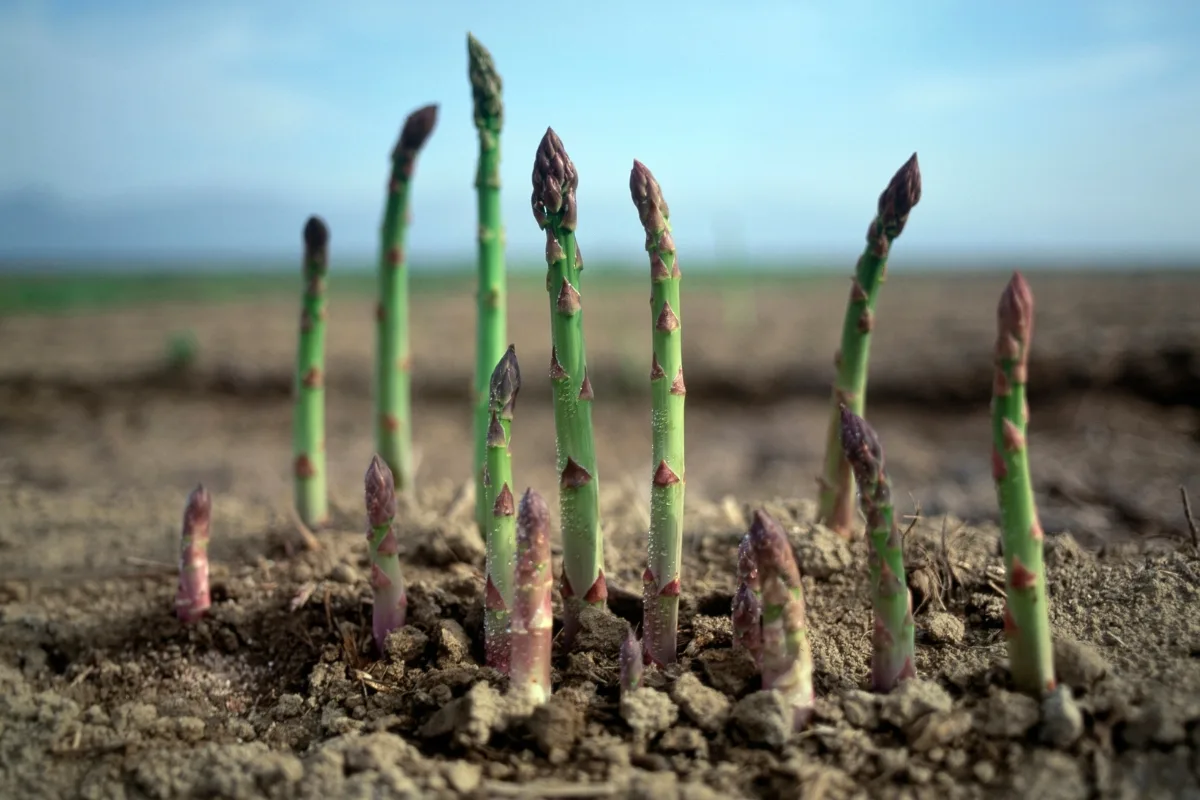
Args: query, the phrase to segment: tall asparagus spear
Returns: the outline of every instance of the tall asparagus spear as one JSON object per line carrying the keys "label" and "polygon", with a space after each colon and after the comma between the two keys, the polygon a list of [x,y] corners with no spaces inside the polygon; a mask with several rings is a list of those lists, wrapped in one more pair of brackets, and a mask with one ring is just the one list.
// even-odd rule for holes
{"label": "tall asparagus spear", "polygon": [[476,479],[477,519],[481,532],[486,535],[489,515],[483,484],[483,468],[487,456],[485,446],[489,421],[488,396],[491,370],[503,354],[506,331],[505,237],[501,214],[500,191],[500,137],[503,121],[502,82],[489,51],[472,35],[468,34],[469,75],[474,103],[474,122],[478,132],[479,152],[476,181],[478,228],[478,307],[475,388],[476,393],[475,430],[476,445],[474,471]]}
{"label": "tall asparagus spear", "polygon": [[901,682],[915,676],[915,651],[911,593],[907,587],[902,538],[895,521],[889,481],[885,468],[883,448],[875,431],[866,420],[841,406],[841,443],[859,485],[861,507],[867,519],[867,532],[871,544],[870,565],[874,621],[872,675],[873,688],[879,692],[889,692]]}
{"label": "tall asparagus spear", "polygon": [[313,216],[308,219],[303,232],[305,247],[303,266],[305,285],[302,304],[296,380],[296,396],[293,425],[294,473],[294,489],[296,510],[303,522],[313,529],[328,522],[328,510],[325,435],[324,355],[326,330],[327,304],[325,288],[328,259],[329,229],[321,218]]}
{"label": "tall asparagus spear", "polygon": [[398,543],[393,527],[396,504],[396,495],[394,479],[386,462],[377,453],[372,459],[364,478],[371,574],[370,582],[374,593],[372,629],[375,642],[380,653],[384,653],[386,639],[389,633],[403,626],[406,619],[407,597],[398,557]]}
{"label": "tall asparagus spear", "polygon": [[513,693],[523,694],[536,703],[546,702],[551,693],[550,669],[553,620],[551,602],[553,579],[551,564],[549,511],[543,498],[531,489],[527,489],[520,503],[518,515],[514,602],[510,619],[511,660],[510,667],[510,686]]}
{"label": "tall asparagus spear", "polygon": [[750,535],[747,534],[740,543],[738,551],[738,588],[733,598],[732,609],[733,644],[735,648],[744,649],[754,657],[755,661],[761,663],[762,651],[762,585]]}
{"label": "tall asparagus spear", "polygon": [[487,531],[485,645],[487,664],[498,670],[508,672],[510,646],[508,636],[509,612],[513,602],[513,573],[516,542],[514,497],[512,493],[511,426],[521,379],[514,346],[510,345],[491,373],[489,426],[486,433],[486,458],[484,491],[488,514]]}
{"label": "tall asparagus spear", "polygon": [[1043,557],[1043,533],[1038,517],[1030,476],[1026,439],[1029,414],[1026,393],[1029,351],[1033,332],[1034,298],[1027,281],[1016,271],[1002,294],[998,307],[998,334],[996,343],[992,409],[993,450],[992,454],[993,476],[996,482],[1007,574],[1005,628],[1013,680],[1022,691],[1036,695],[1053,690],[1056,684]]}
{"label": "tall asparagus spear", "polygon": [[392,154],[392,167],[381,235],[382,241],[379,277],[378,330],[376,372],[376,432],[377,450],[389,467],[398,489],[411,492],[413,482],[411,411],[411,352],[409,334],[409,282],[405,247],[408,223],[411,182],[418,153],[436,126],[438,105],[429,105],[409,114]]}
{"label": "tall asparagus spear", "polygon": [[857,415],[864,414],[870,342],[879,287],[886,278],[887,261],[892,243],[903,231],[909,214],[921,198],[921,180],[917,156],[915,152],[894,176],[879,198],[877,213],[868,230],[866,248],[857,263],[844,322],[840,348],[835,358],[837,373],[834,385],[823,472],[820,481],[819,518],[831,528],[846,536],[850,536],[853,519],[853,480],[850,467],[842,452],[840,438],[840,406],[844,404]]}
{"label": "tall asparagus spear", "polygon": [[652,389],[652,435],[651,520],[648,541],[648,565],[643,576],[645,646],[650,659],[660,665],[674,663],[676,654],[685,486],[684,461],[684,409],[686,393],[682,363],[680,306],[680,274],[669,219],[669,209],[656,179],[645,165],[635,159],[630,177],[631,195],[646,234],[645,248],[649,254],[651,286],[652,361],[650,377]]}
{"label": "tall asparagus spear", "polygon": [[598,503],[598,485],[591,408],[593,389],[587,374],[580,281],[583,262],[576,242],[578,174],[558,135],[549,127],[539,145],[532,175],[532,209],[536,221],[546,233],[547,286],[550,299],[552,346],[550,376],[553,387],[563,541],[564,645],[569,647],[578,628],[578,615],[585,604],[603,606],[608,598],[603,568],[603,545]]}
{"label": "tall asparagus spear", "polygon": [[763,587],[761,675],[763,688],[778,690],[789,699],[793,707],[795,729],[803,728],[812,716],[814,705],[811,646],[808,638],[805,601],[799,573],[790,544],[783,529],[772,517],[760,510],[756,512],[749,533]]}
{"label": "tall asparagus spear", "polygon": [[189,494],[184,511],[181,535],[181,553],[179,573],[179,584],[175,602],[176,616],[184,623],[196,622],[205,615],[210,607],[209,568],[208,552],[212,503],[210,495],[203,485],[199,485]]}

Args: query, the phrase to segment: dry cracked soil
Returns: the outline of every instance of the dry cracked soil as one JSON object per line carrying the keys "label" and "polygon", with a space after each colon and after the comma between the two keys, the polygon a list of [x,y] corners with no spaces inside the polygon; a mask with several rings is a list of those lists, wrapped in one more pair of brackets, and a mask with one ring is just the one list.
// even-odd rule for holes
{"label": "dry cracked soil", "polygon": [[[84,315],[0,317],[0,671],[0,796],[16,798],[646,797],[665,798],[1200,798],[1200,562],[1179,497],[1182,485],[1200,502],[1200,326],[1193,275],[1029,276],[1039,303],[1031,385],[1031,457],[1046,539],[1051,615],[1061,689],[1040,701],[1013,692],[1006,668],[1001,615],[1003,574],[988,465],[987,397],[995,302],[1007,276],[890,279],[878,311],[868,412],[888,451],[917,606],[919,679],[887,697],[865,691],[870,641],[865,542],[844,540],[815,523],[812,499],[824,441],[831,359],[847,283],[834,281],[685,294],[683,316],[688,387],[688,492],[679,663],[647,673],[646,688],[622,703],[617,688],[616,650],[626,622],[639,623],[649,485],[648,335],[643,290],[586,294],[610,597],[608,612],[591,614],[574,652],[555,652],[553,700],[532,713],[509,702],[505,678],[482,665],[483,553],[465,480],[470,450],[471,296],[430,294],[414,309],[416,426],[421,488],[399,513],[403,565],[410,585],[409,622],[381,659],[371,643],[361,478],[370,456],[370,298],[334,296],[329,345],[328,440],[333,519],[310,549],[289,514],[290,389],[297,304],[286,300],[145,307]],[[766,508],[788,528],[809,603],[818,709],[810,729],[788,737],[778,701],[729,641],[736,547],[754,508]],[[512,295],[511,332],[526,375],[513,429],[516,481],[553,495],[554,435],[549,395],[546,297]],[[198,624],[184,627],[171,616],[180,518],[186,493],[201,480],[214,493],[212,612]],[[163,341],[183,327],[195,333],[200,358],[180,370],[163,366]]]}

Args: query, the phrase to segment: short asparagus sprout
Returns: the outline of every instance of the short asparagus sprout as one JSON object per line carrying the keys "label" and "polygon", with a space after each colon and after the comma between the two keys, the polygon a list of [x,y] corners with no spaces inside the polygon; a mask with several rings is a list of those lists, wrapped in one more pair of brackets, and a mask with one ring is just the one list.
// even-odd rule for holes
{"label": "short asparagus sprout", "polygon": [[484,492],[488,515],[486,538],[485,652],[487,664],[500,671],[508,672],[510,646],[508,637],[509,611],[513,602],[513,580],[516,537],[515,503],[512,491],[511,429],[516,400],[520,389],[521,377],[514,346],[510,345],[493,370],[490,380],[489,424],[486,434],[485,449],[486,455]]}
{"label": "short asparagus sprout", "polygon": [[603,607],[607,599],[598,498],[598,477],[592,419],[593,390],[587,371],[581,290],[582,257],[576,242],[578,173],[556,132],[548,128],[536,153],[532,179],[531,205],[536,222],[546,233],[547,286],[550,302],[552,344],[550,377],[553,389],[563,546],[563,575],[561,591],[564,602],[563,644],[569,648],[578,629],[579,612],[587,605]]}
{"label": "short asparagus sprout", "polygon": [[780,691],[792,705],[794,729],[804,728],[811,718],[814,707],[814,695],[812,679],[813,666],[807,626],[805,601],[799,572],[791,546],[783,529],[771,516],[760,510],[756,512],[749,533],[763,586],[762,603],[762,649],[761,672],[763,689]]}
{"label": "short asparagus sprout", "polygon": [[412,179],[417,156],[434,129],[437,119],[438,105],[429,105],[415,111],[407,119],[392,154],[392,165],[381,235],[382,242],[378,279],[376,375],[376,448],[388,466],[398,489],[409,493],[413,486],[411,398],[411,349],[409,327],[409,281],[406,253],[406,244]]}
{"label": "short asparagus sprout", "polygon": [[873,628],[872,685],[876,692],[889,692],[903,681],[915,676],[914,626],[911,593],[907,585],[903,553],[903,539],[895,520],[889,480],[885,468],[883,448],[876,433],[867,421],[843,406],[841,410],[841,438],[843,449],[853,469],[860,493],[860,504],[867,521],[867,531],[870,544],[870,565],[874,624]]}
{"label": "short asparagus sprout", "polygon": [[407,597],[398,557],[398,542],[394,529],[394,517],[396,509],[396,496],[394,479],[386,462],[376,453],[364,475],[365,501],[368,523],[367,534],[371,567],[370,583],[374,594],[372,625],[373,637],[379,652],[384,653],[388,634],[404,626],[406,619]]}
{"label": "short asparagus sprout", "polygon": [[997,489],[1007,579],[1004,624],[1011,670],[1015,684],[1021,691],[1037,696],[1055,689],[1056,683],[1043,556],[1043,533],[1038,517],[1030,475],[1027,445],[1028,409],[1026,387],[1034,317],[1034,296],[1025,278],[1017,271],[1006,286],[999,303],[992,406],[993,474]]}
{"label": "short asparagus sprout", "polygon": [[489,424],[489,377],[494,366],[503,354],[506,331],[505,239],[500,198],[500,138],[503,122],[502,82],[490,53],[474,36],[468,34],[468,73],[472,90],[475,126],[478,134],[479,152],[476,178],[478,230],[478,272],[475,394],[475,461],[473,471],[476,477],[477,521],[481,532],[486,538],[490,516],[485,497],[483,473],[487,456],[485,443]]}
{"label": "short asparagus sprout", "polygon": [[746,650],[761,666],[762,650],[762,586],[750,536],[746,534],[741,541],[738,550],[738,587],[733,599],[732,610],[733,644],[735,649]]}
{"label": "short asparagus sprout", "polygon": [[311,528],[320,527],[328,521],[327,475],[325,445],[325,394],[324,387],[327,316],[326,278],[328,262],[329,229],[321,217],[311,216],[303,229],[305,248],[303,263],[304,284],[295,385],[295,404],[293,424],[294,496],[296,511],[303,522]]}
{"label": "short asparagus sprout", "polygon": [[552,597],[553,579],[551,564],[549,511],[542,496],[528,488],[521,500],[518,511],[514,602],[511,610],[509,631],[511,650],[509,675],[511,691],[537,704],[544,703],[551,694]]}
{"label": "short asparagus sprout", "polygon": [[644,670],[644,657],[642,645],[631,626],[627,628],[625,636],[622,641],[619,653],[620,681],[620,688],[622,696],[629,694],[641,687]]}
{"label": "short asparagus sprout", "polygon": [[652,453],[650,526],[648,540],[648,565],[643,576],[645,645],[650,659],[661,666],[676,661],[679,596],[681,591],[680,562],[683,532],[685,482],[684,465],[684,411],[686,392],[682,364],[680,283],[681,277],[669,220],[669,209],[656,179],[645,165],[635,159],[630,177],[631,195],[646,235],[645,247],[650,260],[652,355],[650,378],[652,390]]}
{"label": "short asparagus sprout", "polygon": [[876,216],[868,229],[866,247],[857,263],[843,326],[840,348],[835,358],[837,372],[833,392],[823,472],[820,482],[819,517],[827,526],[849,537],[854,517],[854,489],[851,469],[841,449],[840,434],[840,406],[844,405],[858,415],[864,414],[868,372],[869,351],[878,291],[886,276],[887,261],[892,243],[903,231],[909,215],[921,198],[921,179],[917,157],[915,152],[894,176],[879,198]]}
{"label": "short asparagus sprout", "polygon": [[189,494],[184,511],[181,536],[181,554],[179,570],[179,584],[175,602],[176,615],[183,623],[194,623],[201,619],[210,607],[209,566],[208,549],[209,545],[212,501],[209,493],[203,485],[199,485]]}

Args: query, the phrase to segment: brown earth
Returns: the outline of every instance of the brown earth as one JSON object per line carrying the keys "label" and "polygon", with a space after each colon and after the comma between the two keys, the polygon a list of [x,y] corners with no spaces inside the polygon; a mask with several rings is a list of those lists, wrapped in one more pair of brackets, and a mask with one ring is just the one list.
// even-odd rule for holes
{"label": "brown earth", "polygon": [[[597,618],[583,652],[555,656],[555,701],[530,719],[505,713],[503,678],[479,666],[482,550],[463,489],[470,453],[471,296],[423,294],[414,309],[416,430],[423,490],[402,520],[411,620],[396,656],[380,661],[371,651],[360,479],[371,453],[370,364],[373,349],[370,298],[335,296],[330,336],[328,448],[336,519],[319,552],[305,552],[289,515],[290,381],[296,307],[292,302],[165,306],[82,316],[0,318],[0,709],[0,797],[106,797],[1200,797],[1200,569],[1179,499],[1182,484],[1200,504],[1200,285],[1191,274],[1030,278],[1039,303],[1031,385],[1033,470],[1048,541],[1052,617],[1067,696],[1038,704],[1008,691],[997,587],[1002,581],[988,461],[987,390],[995,302],[1006,276],[893,278],[885,288],[877,317],[868,413],[883,438],[902,514],[921,512],[906,551],[921,602],[918,667],[925,680],[882,700],[862,693],[869,647],[864,544],[847,545],[811,522],[814,482],[824,445],[827,391],[846,282],[797,282],[685,294],[685,363],[688,379],[688,509],[681,663],[650,678],[639,717],[617,703],[614,623]],[[647,521],[649,430],[645,293],[598,290],[585,296],[613,613],[634,622]],[[804,575],[813,629],[819,714],[810,732],[779,742],[769,695],[755,694],[757,678],[728,650],[734,552],[749,509],[764,503],[789,525]],[[512,334],[526,374],[514,428],[516,480],[552,494],[554,454],[544,294],[511,297]],[[187,630],[170,616],[182,499],[198,480],[214,492],[214,607],[208,620]],[[164,341],[179,329],[195,331],[200,359],[181,372],[164,368]]]}

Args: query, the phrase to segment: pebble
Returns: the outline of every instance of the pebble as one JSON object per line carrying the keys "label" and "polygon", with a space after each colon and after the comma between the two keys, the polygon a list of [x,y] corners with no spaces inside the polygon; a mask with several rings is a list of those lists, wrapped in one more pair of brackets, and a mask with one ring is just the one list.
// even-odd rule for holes
{"label": "pebble", "polygon": [[965,635],[965,626],[963,621],[956,616],[943,612],[936,612],[929,615],[926,625],[926,632],[933,643],[944,645],[955,645],[961,643]]}
{"label": "pebble", "polygon": [[358,577],[358,572],[351,566],[343,562],[340,562],[331,569],[330,578],[334,581],[343,584],[351,585],[355,583]]}
{"label": "pebble", "polygon": [[1041,733],[1042,740],[1055,747],[1062,749],[1068,748],[1080,738],[1085,727],[1082,713],[1074,698],[1070,686],[1060,685],[1043,700],[1042,705],[1043,723]]}

